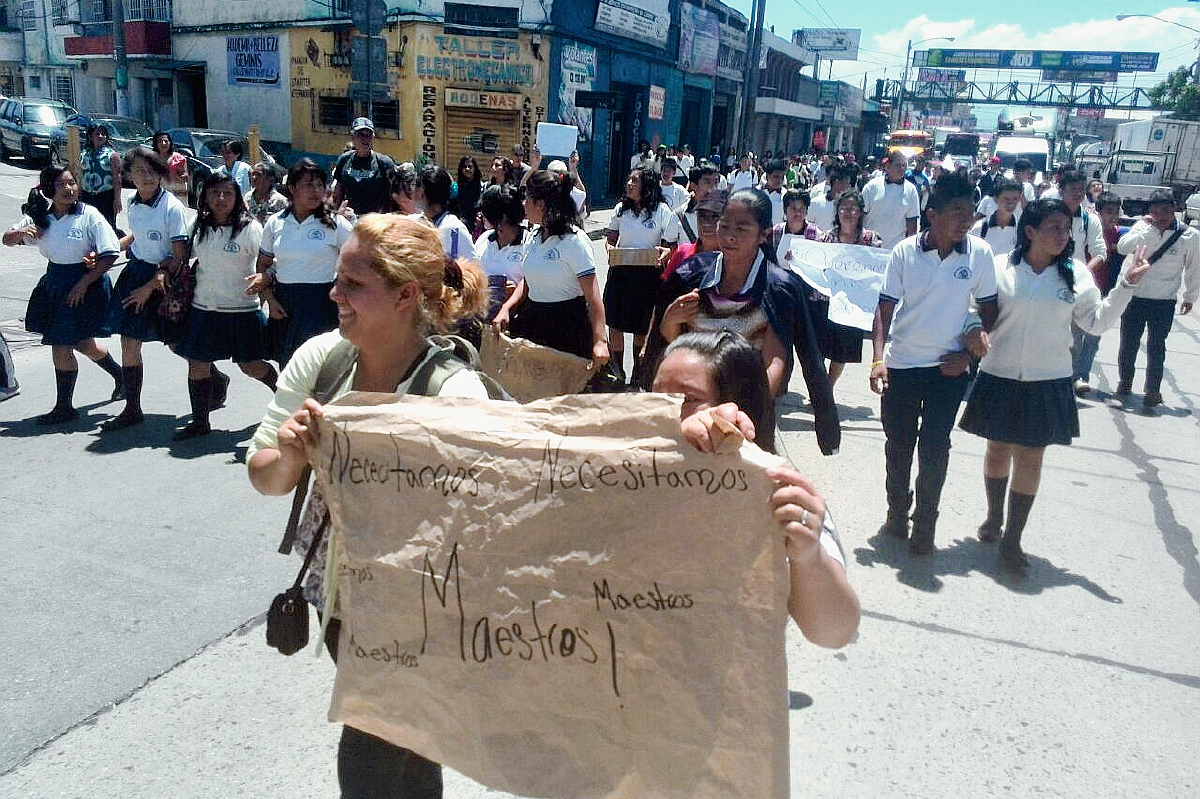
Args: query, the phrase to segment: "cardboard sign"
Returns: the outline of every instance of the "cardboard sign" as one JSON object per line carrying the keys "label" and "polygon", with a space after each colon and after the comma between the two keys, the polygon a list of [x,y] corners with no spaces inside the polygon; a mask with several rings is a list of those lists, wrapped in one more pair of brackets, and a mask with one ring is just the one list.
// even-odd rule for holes
{"label": "cardboard sign", "polygon": [[678,399],[658,394],[573,396],[522,404],[474,400],[353,394],[326,407],[312,461],[333,522],[329,577],[335,581],[343,627],[330,717],[450,766],[493,789],[534,797],[636,799],[788,799],[788,735],[785,637],[788,577],[780,531],[766,501],[774,487],[763,469],[780,460],[749,445],[727,455],[702,454],[680,438]]}
{"label": "cardboard sign", "polygon": [[888,249],[854,245],[815,242],[794,235],[782,263],[797,273],[811,286],[830,298],[829,319],[835,323],[868,331],[872,329],[873,320],[890,253]]}
{"label": "cardboard sign", "polygon": [[537,122],[536,145],[545,163],[554,158],[568,160],[572,152],[576,150],[579,133],[579,129],[574,125],[566,125],[544,122]]}
{"label": "cardboard sign", "polygon": [[489,328],[483,332],[480,350],[480,358],[483,371],[495,379],[517,401],[522,402],[581,392],[593,374],[592,361],[520,338],[513,338]]}

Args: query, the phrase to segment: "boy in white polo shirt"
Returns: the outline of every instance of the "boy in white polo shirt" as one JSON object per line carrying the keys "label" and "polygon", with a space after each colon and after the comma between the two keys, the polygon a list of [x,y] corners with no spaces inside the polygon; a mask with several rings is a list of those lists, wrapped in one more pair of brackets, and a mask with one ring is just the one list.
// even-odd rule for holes
{"label": "boy in white polo shirt", "polygon": [[881,531],[901,539],[909,538],[907,518],[913,495],[909,488],[914,451],[919,463],[910,552],[923,555],[932,553],[940,498],[948,466],[951,430],[970,379],[971,355],[965,350],[968,333],[978,356],[987,346],[969,309],[974,298],[984,330],[990,329],[997,316],[994,256],[986,241],[966,235],[973,221],[973,189],[963,175],[943,177],[933,188],[928,205],[929,230],[897,243],[890,257],[872,332],[874,352],[870,381],[872,390],[881,394],[881,414],[885,435],[887,519]]}

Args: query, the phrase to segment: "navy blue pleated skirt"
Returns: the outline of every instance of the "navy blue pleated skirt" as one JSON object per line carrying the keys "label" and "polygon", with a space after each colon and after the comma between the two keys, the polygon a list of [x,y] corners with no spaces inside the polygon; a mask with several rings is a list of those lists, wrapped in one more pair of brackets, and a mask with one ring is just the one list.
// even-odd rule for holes
{"label": "navy blue pleated skirt", "polygon": [[653,266],[618,266],[610,269],[604,289],[603,300],[607,324],[610,328],[639,335],[647,333],[652,316],[658,289],[661,284],[661,271]]}
{"label": "navy blue pleated skirt", "polygon": [[590,360],[592,356],[593,337],[586,300],[581,296],[566,301],[546,303],[527,300],[513,316],[509,325],[511,335]]}
{"label": "navy blue pleated skirt", "polygon": [[296,283],[277,283],[274,288],[275,298],[289,315],[283,319],[268,319],[267,342],[269,357],[277,361],[282,368],[305,341],[315,336],[335,329],[338,324],[336,304],[329,297],[333,282],[320,284]]}
{"label": "navy blue pleated skirt", "polygon": [[151,280],[158,269],[158,265],[137,259],[132,257],[121,271],[114,286],[110,303],[109,328],[121,336],[142,341],[163,341],[162,321],[158,314],[158,307],[162,299],[162,292],[155,292],[139,311],[131,307],[123,307],[122,303],[135,290]]}
{"label": "navy blue pleated skirt", "polygon": [[265,359],[267,355],[266,331],[267,323],[265,314],[258,310],[239,312],[221,312],[206,310],[192,306],[187,314],[181,338],[174,348],[177,354],[190,360],[205,362],[214,362],[229,359],[239,364]]}
{"label": "navy blue pleated skirt", "polygon": [[85,339],[110,336],[112,332],[108,321],[112,287],[109,277],[104,274],[89,287],[80,306],[74,307],[68,306],[68,296],[71,290],[88,272],[84,264],[59,264],[51,263],[31,293],[26,311],[25,324],[27,332],[42,334],[42,345],[73,345]]}
{"label": "navy blue pleated skirt", "polygon": [[962,429],[990,440],[1033,448],[1043,447],[1053,444],[1068,445],[1080,432],[1077,405],[1070,378],[1036,381],[1019,381],[998,377],[981,371],[968,392],[966,407],[958,424]]}

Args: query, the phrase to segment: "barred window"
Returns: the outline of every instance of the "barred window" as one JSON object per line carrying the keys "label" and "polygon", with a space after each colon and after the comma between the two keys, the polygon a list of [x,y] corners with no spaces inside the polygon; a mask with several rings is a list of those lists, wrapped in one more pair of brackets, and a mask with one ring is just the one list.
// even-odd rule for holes
{"label": "barred window", "polygon": [[54,98],[73,107],[75,106],[72,75],[69,73],[56,75],[54,79],[53,94]]}
{"label": "barred window", "polygon": [[54,25],[60,25],[67,24],[68,20],[67,13],[67,0],[52,0],[52,21]]}
{"label": "barred window", "polygon": [[320,96],[318,100],[318,122],[322,126],[348,129],[353,117],[353,104],[350,98],[342,96]]}
{"label": "barred window", "polygon": [[388,100],[378,100],[373,103],[371,108],[372,120],[377,129],[384,129],[399,132],[399,102],[393,98]]}
{"label": "barred window", "polygon": [[20,9],[21,26],[23,30],[30,31],[37,30],[37,13],[34,0],[21,0]]}

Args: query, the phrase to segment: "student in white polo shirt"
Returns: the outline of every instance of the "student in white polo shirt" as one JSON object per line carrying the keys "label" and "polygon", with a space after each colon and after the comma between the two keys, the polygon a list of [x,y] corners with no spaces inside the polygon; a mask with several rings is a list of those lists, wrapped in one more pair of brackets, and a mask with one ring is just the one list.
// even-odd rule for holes
{"label": "student in white polo shirt", "polygon": [[175,274],[186,258],[188,230],[183,204],[163,186],[169,174],[166,163],[149,148],[139,146],[130,150],[123,160],[123,173],[129,176],[137,189],[127,211],[130,231],[121,241],[122,248],[128,250],[130,257],[114,287],[109,321],[114,331],[120,334],[122,346],[122,370],[127,405],[120,414],[102,424],[104,431],[120,430],[141,423],[144,418],[141,405],[143,378],[142,343],[158,341],[172,342],[178,333],[162,321],[157,312],[160,298],[155,295],[164,290],[166,276]]}
{"label": "student in white polo shirt", "polygon": [[[971,360],[966,344],[968,335],[978,338],[969,305],[975,300],[984,331],[990,329],[997,316],[995,270],[992,250],[983,240],[966,235],[973,221],[973,190],[965,177],[954,175],[941,179],[932,190],[928,206],[929,230],[903,240],[892,250],[872,332],[874,354],[870,378],[872,391],[882,394],[881,413],[885,437],[888,514],[882,532],[901,539],[908,538],[908,512],[914,496],[909,488],[914,451],[919,461],[910,553],[929,554],[933,551],[938,508],[949,459],[950,435],[959,406],[968,385]],[[984,345],[976,339],[973,347],[982,353]]]}
{"label": "student in white polo shirt", "polygon": [[986,241],[997,256],[1009,254],[1016,246],[1022,189],[1020,185],[1014,181],[1001,177],[992,184],[992,195],[988,197],[994,202],[994,211],[986,217],[976,220],[969,233]]}
{"label": "student in white polo shirt", "polygon": [[[1108,253],[1103,232],[1103,225],[1098,215],[1083,206],[1087,177],[1081,172],[1070,168],[1058,174],[1058,197],[1043,195],[1042,199],[1059,199],[1066,204],[1072,215],[1072,238],[1074,250],[1073,257],[1084,264],[1094,276],[1106,267]],[[1093,336],[1078,325],[1072,324],[1073,337],[1072,354],[1075,393],[1080,396],[1085,395],[1090,391],[1089,374],[1083,370],[1082,365],[1086,349],[1098,347],[1098,336]]]}
{"label": "student in white polo shirt", "polygon": [[884,175],[869,180],[863,188],[862,193],[866,208],[865,226],[877,232],[883,239],[884,247],[890,249],[903,239],[916,233],[921,210],[920,196],[917,188],[912,182],[905,179],[906,161],[902,155],[893,155],[884,160]]}
{"label": "student in white polo shirt", "polygon": [[[1070,379],[1070,328],[1077,325],[1096,334],[1115,323],[1130,300],[1135,286],[1150,268],[1143,246],[1107,299],[1103,298],[1088,269],[1072,254],[1070,209],[1062,201],[1041,199],[1029,205],[1022,216],[1018,246],[1009,256],[995,258],[998,316],[989,336],[990,348],[985,356],[959,426],[988,440],[983,472],[989,512],[978,533],[983,542],[1000,541],[1000,563],[1016,570],[1029,565],[1021,547],[1021,536],[1040,483],[1044,449],[1051,444],[1068,445],[1079,435],[1079,417]],[[1007,522],[1004,516],[1005,488],[1009,505]]]}
{"label": "student in white polo shirt", "polygon": [[271,357],[283,368],[301,344],[316,335],[338,327],[338,310],[329,293],[333,285],[340,247],[350,238],[352,227],[342,215],[332,215],[324,202],[328,176],[312,159],[303,158],[289,170],[287,184],[293,197],[287,209],[269,218],[265,224],[257,265],[258,276],[250,285],[251,293],[262,292],[269,310],[268,343]]}
{"label": "student in white polo shirt", "polygon": [[1137,355],[1143,331],[1147,331],[1146,353],[1147,357],[1143,407],[1147,412],[1163,402],[1161,390],[1166,351],[1165,342],[1172,326],[1177,295],[1180,301],[1178,314],[1190,314],[1200,292],[1200,232],[1176,219],[1176,200],[1168,189],[1153,191],[1149,199],[1149,214],[1120,238],[1117,247],[1119,253],[1128,255],[1144,244],[1152,267],[1134,291],[1134,296],[1122,317],[1118,361],[1119,382],[1114,395],[1124,400],[1131,393]]}

